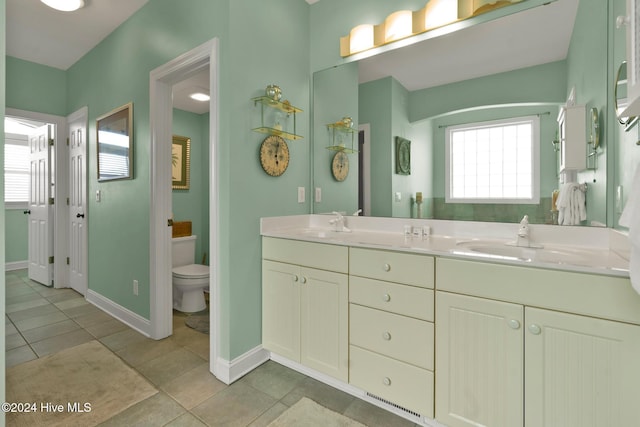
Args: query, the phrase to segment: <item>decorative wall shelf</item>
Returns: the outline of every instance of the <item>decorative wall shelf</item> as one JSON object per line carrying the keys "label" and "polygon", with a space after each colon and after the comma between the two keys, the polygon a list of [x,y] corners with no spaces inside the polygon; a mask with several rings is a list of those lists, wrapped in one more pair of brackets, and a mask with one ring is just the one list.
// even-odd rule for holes
{"label": "decorative wall shelf", "polygon": [[354,135],[357,134],[358,130],[346,125],[342,120],[337,122],[326,125],[330,134],[331,140],[331,145],[325,148],[332,151],[342,151],[349,154],[356,153],[359,151],[354,148]]}
{"label": "decorative wall shelf", "polygon": [[[252,99],[254,106],[260,105],[261,111],[261,119],[260,126],[253,129],[253,131],[270,135],[276,135],[289,140],[298,140],[304,138],[296,133],[296,113],[304,111],[292,105],[287,101],[281,102],[267,96],[261,96]],[[292,125],[292,129],[285,129],[284,119],[293,116]],[[281,117],[283,122],[278,121]]]}

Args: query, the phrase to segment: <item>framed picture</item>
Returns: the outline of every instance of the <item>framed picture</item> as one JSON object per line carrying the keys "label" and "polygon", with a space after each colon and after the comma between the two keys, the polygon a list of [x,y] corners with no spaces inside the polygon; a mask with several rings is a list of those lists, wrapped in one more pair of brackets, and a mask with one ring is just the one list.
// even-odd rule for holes
{"label": "framed picture", "polygon": [[397,136],[395,139],[395,146],[396,174],[405,175],[410,175],[411,171],[411,141]]}
{"label": "framed picture", "polygon": [[95,119],[96,120],[97,138],[97,169],[98,181],[104,181],[133,178],[133,104],[129,103]]}
{"label": "framed picture", "polygon": [[174,135],[172,141],[172,188],[180,190],[188,190],[190,185],[190,138],[182,136],[178,136]]}

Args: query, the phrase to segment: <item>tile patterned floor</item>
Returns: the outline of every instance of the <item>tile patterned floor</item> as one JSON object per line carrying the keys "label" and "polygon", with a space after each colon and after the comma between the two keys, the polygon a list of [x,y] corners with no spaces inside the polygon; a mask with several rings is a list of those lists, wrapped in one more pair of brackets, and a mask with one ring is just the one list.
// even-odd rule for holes
{"label": "tile patterned floor", "polygon": [[101,426],[266,426],[302,397],[307,397],[331,409],[369,426],[410,427],[415,424],[299,373],[270,361],[264,364],[231,385],[225,385],[209,373],[209,337],[184,325],[185,315],[174,312],[174,332],[171,337],[158,341],[149,339],[86,302],[81,295],[70,289],[51,289],[29,280],[25,270],[6,272],[6,310],[5,327],[7,367],[22,363],[93,340],[99,341],[142,375],[159,390],[157,394],[113,416]]}

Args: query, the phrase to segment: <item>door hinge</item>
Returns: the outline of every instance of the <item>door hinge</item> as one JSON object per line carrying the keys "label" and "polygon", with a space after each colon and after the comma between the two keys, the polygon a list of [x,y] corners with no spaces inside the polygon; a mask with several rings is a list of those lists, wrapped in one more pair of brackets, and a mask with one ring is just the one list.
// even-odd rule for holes
{"label": "door hinge", "polygon": [[49,146],[54,146],[54,139],[49,139]]}
{"label": "door hinge", "polygon": [[173,219],[168,219],[168,226],[171,227],[173,226]]}
{"label": "door hinge", "polygon": [[54,198],[49,198],[49,204],[52,205],[54,204]]}
{"label": "door hinge", "polygon": [[54,256],[49,256],[48,261],[49,264],[53,264],[54,262]]}
{"label": "door hinge", "polygon": [[66,145],[69,146],[69,139],[67,136],[66,141]]}
{"label": "door hinge", "polygon": [[68,257],[66,257],[66,264],[69,265],[70,265],[70,258]]}
{"label": "door hinge", "polygon": [[68,196],[66,199],[66,204],[68,207],[70,203],[70,199]]}

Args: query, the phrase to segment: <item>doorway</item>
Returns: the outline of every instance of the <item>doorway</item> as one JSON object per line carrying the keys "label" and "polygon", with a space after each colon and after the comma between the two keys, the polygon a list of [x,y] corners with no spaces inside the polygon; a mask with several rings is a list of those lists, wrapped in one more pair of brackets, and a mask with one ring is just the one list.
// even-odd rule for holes
{"label": "doorway", "polygon": [[[47,239],[51,244],[47,243],[42,245],[35,239],[28,243],[28,252],[35,253],[45,250],[47,262],[50,262],[51,273],[36,280],[48,286],[59,288],[68,286],[68,278],[66,262],[66,255],[68,251],[68,244],[67,233],[68,227],[66,214],[68,210],[65,201],[67,193],[67,152],[65,143],[66,137],[67,121],[65,117],[10,108],[7,108],[5,112],[6,117],[32,124],[34,129],[38,126],[51,128],[51,138],[53,142],[51,157],[51,182],[49,186],[47,199],[53,199],[50,218],[51,224],[47,233]],[[22,210],[28,214],[29,209],[26,202]]]}
{"label": "doorway", "polygon": [[150,76],[150,122],[151,138],[150,263],[151,293],[150,334],[153,339],[160,339],[172,335],[172,310],[173,306],[171,262],[171,228],[172,210],[171,145],[166,142],[172,140],[173,130],[173,87],[177,84],[209,67],[209,130],[208,134],[209,154],[209,243],[208,251],[210,263],[210,371],[216,376],[219,345],[219,307],[218,226],[218,181],[217,177],[218,143],[218,39],[213,39],[151,71]]}

